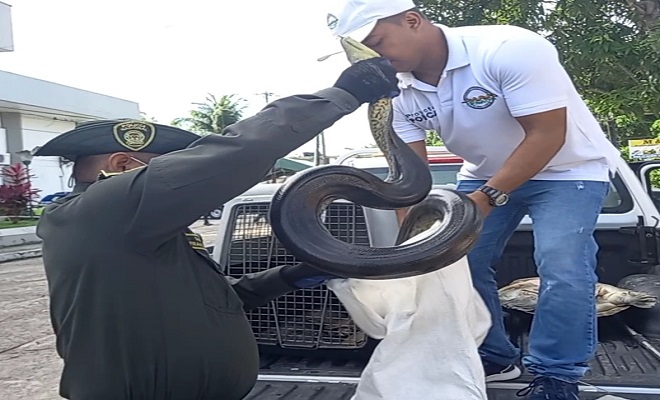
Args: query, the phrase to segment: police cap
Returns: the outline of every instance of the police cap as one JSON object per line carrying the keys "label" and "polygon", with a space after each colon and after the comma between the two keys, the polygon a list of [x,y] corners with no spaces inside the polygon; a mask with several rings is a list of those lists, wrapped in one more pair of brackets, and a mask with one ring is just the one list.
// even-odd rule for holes
{"label": "police cap", "polygon": [[185,148],[201,137],[197,134],[171,126],[138,120],[115,119],[89,122],[81,124],[74,129],[56,137],[34,151],[33,156],[60,156],[75,162],[78,157],[119,152],[145,152],[157,154],[164,154]]}

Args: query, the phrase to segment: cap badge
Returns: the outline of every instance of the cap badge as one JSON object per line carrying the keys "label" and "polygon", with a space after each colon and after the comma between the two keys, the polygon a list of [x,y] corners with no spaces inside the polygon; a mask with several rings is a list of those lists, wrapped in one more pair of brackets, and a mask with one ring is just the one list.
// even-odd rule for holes
{"label": "cap badge", "polygon": [[154,141],[156,129],[152,124],[140,121],[127,121],[116,124],[113,128],[113,133],[116,141],[121,145],[132,151],[137,152],[144,149]]}

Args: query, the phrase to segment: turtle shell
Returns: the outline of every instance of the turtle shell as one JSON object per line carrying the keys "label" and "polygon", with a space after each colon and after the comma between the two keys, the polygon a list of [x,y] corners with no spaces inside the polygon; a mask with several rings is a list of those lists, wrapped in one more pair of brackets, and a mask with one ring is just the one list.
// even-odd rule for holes
{"label": "turtle shell", "polygon": [[[622,313],[621,317],[629,326],[648,338],[660,338],[660,301],[654,307],[646,309],[632,307]],[[660,275],[650,274],[635,274],[624,277],[617,285],[618,287],[635,291],[647,293],[655,296],[660,299]]]}

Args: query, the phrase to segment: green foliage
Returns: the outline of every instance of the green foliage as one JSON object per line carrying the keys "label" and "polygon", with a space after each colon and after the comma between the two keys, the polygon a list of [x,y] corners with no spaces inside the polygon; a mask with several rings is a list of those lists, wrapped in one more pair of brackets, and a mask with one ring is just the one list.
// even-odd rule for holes
{"label": "green foliage", "polygon": [[32,187],[31,180],[34,176],[30,174],[26,166],[21,163],[17,163],[12,165],[2,168],[2,173],[3,183],[0,187],[0,212],[5,216],[13,223],[18,223],[20,220],[20,216],[38,196],[40,190]]}
{"label": "green foliage", "polygon": [[444,144],[441,138],[437,132],[437,131],[433,130],[432,130],[427,131],[426,141],[425,139],[426,146],[444,146]]}
{"label": "green foliage", "polygon": [[655,169],[650,172],[650,182],[652,187],[655,188],[660,189],[660,170],[656,169]]}
{"label": "green foliage", "polygon": [[246,101],[242,98],[234,99],[235,95],[223,95],[218,99],[213,95],[209,94],[206,99],[206,103],[193,103],[198,108],[189,112],[189,117],[178,118],[172,121],[172,125],[182,128],[201,135],[216,134],[222,134],[225,128],[241,120],[245,106],[242,102]]}
{"label": "green foliage", "polygon": [[660,137],[660,119],[658,119],[652,123],[650,129],[651,136],[656,137]]}
{"label": "green foliage", "polygon": [[660,2],[656,0],[637,1],[611,0],[418,0],[418,6],[431,20],[450,26],[493,24],[508,24],[520,26],[541,33],[556,46],[567,71],[581,94],[603,125],[609,129],[612,136],[621,139],[648,137],[652,125],[657,132],[660,122],[660,26],[658,22]]}
{"label": "green foliage", "polygon": [[627,162],[631,162],[632,160],[630,157],[630,150],[628,146],[623,146],[622,148],[621,146],[620,153],[621,157]]}

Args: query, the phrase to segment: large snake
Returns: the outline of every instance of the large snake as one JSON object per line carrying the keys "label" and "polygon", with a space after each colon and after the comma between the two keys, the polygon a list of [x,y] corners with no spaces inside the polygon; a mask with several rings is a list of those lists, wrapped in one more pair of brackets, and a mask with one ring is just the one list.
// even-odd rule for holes
{"label": "large snake", "polygon": [[[346,278],[375,279],[387,279],[407,277],[428,273],[452,264],[467,254],[474,244],[482,228],[482,218],[476,206],[466,195],[453,190],[437,190],[431,193],[432,179],[428,165],[393,131],[392,124],[393,112],[391,99],[385,98],[370,104],[368,110],[370,129],[374,139],[386,158],[389,168],[389,174],[385,181],[366,171],[344,165],[327,165],[310,168],[291,177],[276,192],[271,202],[270,217],[274,233],[285,248],[299,260],[306,262],[327,273]],[[323,224],[321,217],[324,208],[337,199],[344,199],[362,206],[378,209],[395,209],[412,207],[402,225],[396,245],[392,247],[374,247],[350,244],[333,237]],[[351,38],[342,38],[341,43],[350,63],[380,56],[374,51]],[[401,245],[411,234],[428,229],[438,220],[442,220],[431,234],[418,241]]]}

